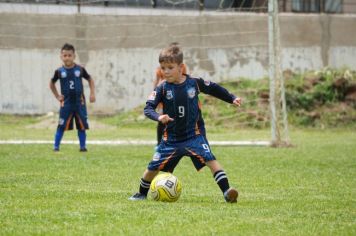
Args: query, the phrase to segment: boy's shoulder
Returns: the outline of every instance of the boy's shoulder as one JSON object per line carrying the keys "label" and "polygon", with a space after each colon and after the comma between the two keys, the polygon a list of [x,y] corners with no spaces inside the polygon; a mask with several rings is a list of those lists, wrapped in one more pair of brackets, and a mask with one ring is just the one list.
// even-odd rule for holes
{"label": "boy's shoulder", "polygon": [[[197,82],[198,81],[203,79],[199,77],[193,77],[187,74],[186,75],[186,81],[183,83],[192,83],[196,84]],[[165,80],[161,81],[158,85],[157,88],[162,89],[166,88],[168,86],[174,86],[174,84],[169,83]]]}
{"label": "boy's shoulder", "polygon": [[56,71],[62,71],[60,70],[64,69],[63,65],[58,66],[55,70]]}
{"label": "boy's shoulder", "polygon": [[200,77],[195,77],[188,75],[187,76],[187,82],[193,84],[200,85],[198,84],[204,83],[204,80]]}
{"label": "boy's shoulder", "polygon": [[86,68],[85,67],[83,64],[75,64],[75,66],[73,66],[82,70]]}
{"label": "boy's shoulder", "polygon": [[187,75],[187,80],[195,81],[201,79],[200,77],[195,77],[187,74],[186,77]]}

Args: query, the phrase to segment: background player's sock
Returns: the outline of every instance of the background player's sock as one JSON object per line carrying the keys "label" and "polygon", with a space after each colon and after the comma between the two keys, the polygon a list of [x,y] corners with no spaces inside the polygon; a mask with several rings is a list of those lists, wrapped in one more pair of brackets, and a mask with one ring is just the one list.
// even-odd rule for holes
{"label": "background player's sock", "polygon": [[145,180],[142,178],[141,177],[139,192],[144,195],[147,196],[147,195],[151,182],[149,182]]}
{"label": "background player's sock", "polygon": [[216,171],[213,176],[214,176],[214,178],[219,187],[224,194],[225,192],[225,191],[229,189],[230,186],[229,185],[228,179],[226,173],[222,170],[218,170],[220,171]]}
{"label": "background player's sock", "polygon": [[80,149],[85,149],[86,147],[86,134],[85,130],[78,130],[78,136],[80,144]]}
{"label": "background player's sock", "polygon": [[58,127],[55,135],[54,150],[59,150],[60,143],[64,133],[64,130],[59,128]]}

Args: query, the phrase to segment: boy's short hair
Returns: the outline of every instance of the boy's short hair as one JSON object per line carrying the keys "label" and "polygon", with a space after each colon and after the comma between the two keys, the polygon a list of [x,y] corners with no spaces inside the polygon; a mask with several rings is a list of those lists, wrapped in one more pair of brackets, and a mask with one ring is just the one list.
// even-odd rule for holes
{"label": "boy's short hair", "polygon": [[172,43],[171,45],[166,48],[165,48],[160,52],[159,57],[159,63],[166,62],[170,63],[174,63],[181,64],[183,61],[183,52],[182,52],[178,43]]}
{"label": "boy's short hair", "polygon": [[61,51],[66,50],[67,51],[71,51],[75,52],[75,50],[74,46],[68,43],[66,43],[62,46]]}

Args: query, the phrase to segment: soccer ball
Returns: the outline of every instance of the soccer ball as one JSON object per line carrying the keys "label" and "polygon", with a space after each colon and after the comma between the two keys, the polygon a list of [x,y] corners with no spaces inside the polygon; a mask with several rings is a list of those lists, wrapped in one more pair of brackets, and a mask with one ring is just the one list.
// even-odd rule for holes
{"label": "soccer ball", "polygon": [[182,188],[182,187],[181,183],[177,177],[170,173],[161,173],[163,174],[158,174],[152,181],[150,187],[150,192],[153,199],[157,201],[168,202],[173,202],[177,201],[180,196]]}

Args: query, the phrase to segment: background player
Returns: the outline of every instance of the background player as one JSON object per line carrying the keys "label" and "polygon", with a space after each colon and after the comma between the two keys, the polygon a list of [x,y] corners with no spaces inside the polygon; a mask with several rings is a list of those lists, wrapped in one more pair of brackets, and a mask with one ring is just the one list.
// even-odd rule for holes
{"label": "background player", "polygon": [[[75,50],[73,45],[65,43],[61,49],[60,57],[63,63],[61,67],[54,71],[54,75],[50,81],[49,86],[55,97],[60,103],[59,120],[54,143],[54,151],[59,151],[61,140],[65,130],[69,130],[73,129],[73,119],[75,120],[77,131],[78,129],[78,136],[80,144],[80,151],[84,152],[87,151],[86,146],[86,134],[85,130],[89,128],[88,121],[82,78],[86,79],[88,81],[90,90],[90,102],[95,102],[95,88],[93,79],[82,66],[75,64]],[[59,94],[55,85],[58,79],[60,82],[61,94]]]}
{"label": "background player", "polygon": [[[152,180],[160,171],[173,172],[180,159],[184,156],[189,156],[198,171],[206,165],[210,168],[216,182],[220,188],[227,202],[235,203],[237,201],[238,193],[236,189],[230,187],[228,179],[226,174],[211,151],[206,136],[204,122],[202,117],[198,95],[201,92],[214,96],[226,102],[231,103],[237,106],[241,105],[241,99],[231,94],[224,88],[214,83],[198,78],[193,78],[188,75],[183,75],[182,70],[183,54],[179,46],[174,45],[162,50],[159,56],[159,61],[164,77],[165,81],[158,86],[152,93],[146,103],[144,110],[145,115],[151,119],[160,122],[165,125],[163,138],[157,148],[156,152],[144,173],[140,183],[139,192],[128,198],[131,200],[145,200]],[[163,114],[158,114],[155,110],[157,106],[161,101],[163,105]]]}

